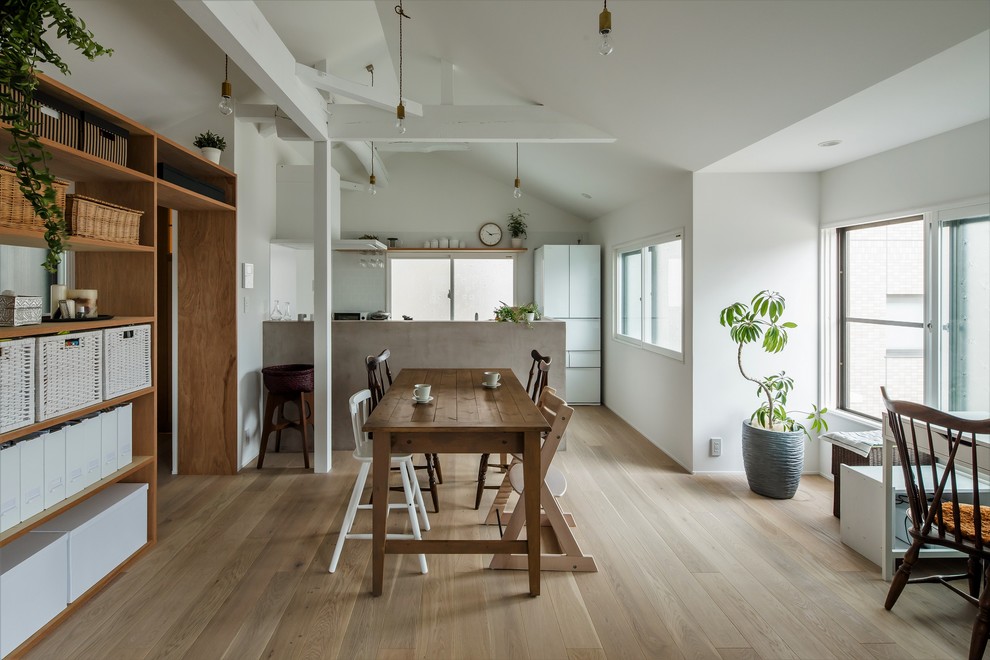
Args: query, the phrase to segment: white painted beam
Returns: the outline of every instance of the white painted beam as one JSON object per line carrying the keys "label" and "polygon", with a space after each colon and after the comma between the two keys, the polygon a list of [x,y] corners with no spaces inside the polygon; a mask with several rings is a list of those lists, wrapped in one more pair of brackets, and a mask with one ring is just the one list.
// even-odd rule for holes
{"label": "white painted beam", "polygon": [[346,180],[341,179],[340,186],[340,191],[359,192],[363,192],[367,190],[367,184],[363,184]]}
{"label": "white painted beam", "polygon": [[371,163],[374,158],[374,168],[376,179],[376,186],[381,187],[387,186],[389,182],[389,177],[388,172],[378,153],[377,145],[373,151],[370,142],[356,141],[343,142],[343,144],[352,151],[361,163],[367,173],[370,175],[372,168]]}
{"label": "white painted beam", "polygon": [[[300,63],[296,63],[296,74],[301,82],[307,85],[375,107],[394,113],[397,103],[397,95],[386,91],[351,81]],[[424,107],[419,103],[404,97],[407,115],[422,116]]]}
{"label": "white painted beam", "polygon": [[394,127],[394,115],[382,110],[362,105],[336,105],[329,121],[329,132],[333,140],[425,142],[461,142],[610,143],[616,141],[613,136],[542,106],[424,106],[424,117],[406,121],[407,133],[400,135]]}
{"label": "white painted beam", "polygon": [[441,105],[454,105],[453,79],[453,63],[442,59],[440,63],[441,85]]}
{"label": "white painted beam", "polygon": [[320,141],[327,140],[326,103],[318,91],[301,83],[295,72],[296,61],[254,2],[242,0],[176,0],[176,4],[248,75],[311,140]]}

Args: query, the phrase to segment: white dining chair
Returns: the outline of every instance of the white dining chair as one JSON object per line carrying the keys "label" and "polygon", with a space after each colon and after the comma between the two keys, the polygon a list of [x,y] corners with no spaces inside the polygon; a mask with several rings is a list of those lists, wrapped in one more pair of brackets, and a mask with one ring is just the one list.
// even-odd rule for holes
{"label": "white dining chair", "polygon": [[[349,406],[356,447],[353,453],[354,458],[360,462],[359,470],[329,568],[330,573],[335,572],[345,539],[372,539],[371,533],[352,534],[351,531],[358,509],[371,510],[372,504],[363,505],[359,503],[372,465],[373,455],[373,442],[362,429],[370,413],[371,405],[371,393],[369,389],[363,389],[352,396],[349,401]],[[387,534],[386,539],[410,539],[421,540],[420,521],[421,515],[423,530],[429,530],[430,526],[424,502],[414,470],[411,453],[399,454],[392,453],[391,458],[393,466],[398,467],[401,476],[405,501],[401,503],[389,503],[387,509],[406,509],[408,514],[412,530],[412,534]],[[423,574],[429,573],[425,555],[419,554],[420,569]]]}

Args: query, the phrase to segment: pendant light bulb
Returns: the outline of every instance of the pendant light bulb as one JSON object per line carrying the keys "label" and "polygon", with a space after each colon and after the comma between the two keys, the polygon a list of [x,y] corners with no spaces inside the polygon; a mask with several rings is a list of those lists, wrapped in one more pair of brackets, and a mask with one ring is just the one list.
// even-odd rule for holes
{"label": "pendant light bulb", "polygon": [[397,106],[395,127],[398,129],[399,134],[405,134],[407,130],[405,124],[405,105],[401,103]]}
{"label": "pendant light bulb", "polygon": [[522,193],[520,185],[520,179],[516,178],[515,180],[513,194],[514,198],[518,199],[522,197]]}
{"label": "pendant light bulb", "polygon": [[521,184],[521,180],[519,177],[519,146],[518,141],[515,146],[516,154],[516,176],[514,180],[514,184],[513,197],[517,199],[522,198]]}
{"label": "pendant light bulb", "polygon": [[224,116],[228,116],[233,112],[232,91],[232,86],[228,79],[228,58],[225,54],[225,78],[221,86],[221,97],[218,106],[220,113]]}
{"label": "pendant light bulb", "polygon": [[611,15],[607,8],[607,0],[605,0],[602,11],[599,17],[599,33],[601,37],[599,52],[603,56],[611,54],[614,50],[611,33],[612,30]]}
{"label": "pendant light bulb", "polygon": [[368,192],[373,196],[377,194],[376,177],[372,174],[369,178]]}

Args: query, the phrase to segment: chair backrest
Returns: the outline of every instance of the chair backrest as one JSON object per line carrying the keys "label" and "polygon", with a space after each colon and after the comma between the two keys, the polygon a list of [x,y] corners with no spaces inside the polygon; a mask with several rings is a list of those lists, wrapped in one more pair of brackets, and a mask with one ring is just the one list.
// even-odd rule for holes
{"label": "chair backrest", "polygon": [[360,453],[371,453],[365,451],[365,447],[370,441],[369,435],[362,430],[365,423],[370,415],[372,407],[371,402],[371,392],[367,389],[363,389],[351,396],[349,400],[349,407],[355,444]]}
{"label": "chair backrest", "polygon": [[545,478],[551,463],[574,412],[573,408],[567,405],[565,401],[556,395],[555,389],[551,387],[546,387],[542,391],[539,401],[537,405],[544,417],[551,426],[550,430],[546,435],[541,448],[541,478]]}
{"label": "chair backrest", "polygon": [[530,353],[533,360],[529,374],[526,389],[530,395],[534,403],[537,403],[543,390],[548,384],[549,369],[553,359],[549,356],[543,356],[535,349]]}
{"label": "chair backrest", "polygon": [[387,383],[390,387],[392,383],[392,375],[388,363],[390,356],[390,349],[385,349],[377,356],[368,356],[366,359],[366,365],[368,373],[368,388],[371,394],[372,408],[376,407],[384,395],[386,389],[385,378],[387,378]]}
{"label": "chair backrest", "polygon": [[[885,388],[880,388],[888,415],[888,422],[897,447],[907,490],[914,534],[921,536],[931,542],[970,552],[974,549],[990,556],[990,497],[986,497],[990,450],[990,419],[968,420],[916,403],[889,400]],[[971,525],[967,521],[970,517],[966,512],[960,515],[960,504],[971,514]],[[981,483],[984,491],[981,502]],[[938,460],[927,460],[934,455]]]}

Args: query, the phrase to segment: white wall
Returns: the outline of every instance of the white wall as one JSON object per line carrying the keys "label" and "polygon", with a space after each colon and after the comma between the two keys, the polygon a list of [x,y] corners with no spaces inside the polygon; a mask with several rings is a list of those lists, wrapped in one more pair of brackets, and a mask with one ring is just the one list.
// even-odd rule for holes
{"label": "white wall", "polygon": [[[403,247],[421,247],[424,239],[445,237],[463,240],[470,247],[481,247],[477,231],[484,222],[493,221],[502,226],[506,238],[499,247],[509,247],[506,215],[518,207],[530,213],[527,220],[529,237],[524,245],[530,250],[518,258],[516,293],[517,303],[531,302],[533,295],[533,250],[544,244],[574,244],[580,239],[587,243],[591,224],[529,195],[517,200],[513,198],[511,181],[501,182],[451,163],[442,153],[432,154],[391,154],[386,161],[390,184],[380,188],[377,195],[345,191],[341,194],[341,238],[355,238],[366,233],[376,234],[383,242],[389,237],[399,238]],[[297,171],[280,173],[278,200],[278,239],[311,239],[312,227],[305,220],[312,217],[311,194],[306,193],[307,174],[300,168],[283,168]],[[356,288],[365,288],[356,278],[381,279],[382,271],[368,270],[363,274],[358,266],[347,271]],[[345,297],[341,297],[343,308],[335,302],[334,309],[351,309],[354,305]],[[378,306],[365,304],[357,311],[367,311]],[[336,275],[339,252],[333,256]],[[335,301],[340,292],[335,285]]]}
{"label": "white wall", "polygon": [[[798,324],[782,354],[767,357],[758,346],[747,346],[742,359],[749,375],[761,376],[783,370],[797,382],[788,402],[789,410],[808,410],[818,398],[818,296],[819,186],[817,174],[695,174],[694,179],[693,268],[695,365],[693,379],[693,471],[742,471],[741,424],[759,405],[754,386],[743,379],[736,366],[736,349],[725,328],[719,325],[719,310],[736,301],[748,302],[756,292],[767,288],[781,292],[787,301],[786,318]],[[805,472],[818,472],[818,439],[806,446]],[[722,457],[709,458],[709,437],[723,438]]]}
{"label": "white wall", "polygon": [[[603,265],[603,323],[603,403],[688,470],[692,469],[691,427],[692,367],[692,270],[693,248],[691,174],[684,171],[656,180],[653,195],[593,222],[589,243],[602,245]],[[685,293],[684,362],[613,340],[613,279],[612,250],[617,245],[678,228],[684,228]]]}
{"label": "white wall", "polygon": [[821,176],[821,221],[823,226],[836,226],[844,222],[866,219],[883,219],[937,207],[942,204],[987,197],[990,186],[990,120],[986,120],[823,172]]}

